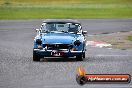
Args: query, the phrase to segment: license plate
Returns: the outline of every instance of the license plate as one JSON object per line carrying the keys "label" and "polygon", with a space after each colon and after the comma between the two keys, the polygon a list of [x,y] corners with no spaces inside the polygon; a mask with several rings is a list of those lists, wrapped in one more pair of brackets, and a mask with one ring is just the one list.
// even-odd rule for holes
{"label": "license plate", "polygon": [[59,52],[55,50],[51,52],[51,55],[54,56],[63,56],[63,53],[61,52]]}

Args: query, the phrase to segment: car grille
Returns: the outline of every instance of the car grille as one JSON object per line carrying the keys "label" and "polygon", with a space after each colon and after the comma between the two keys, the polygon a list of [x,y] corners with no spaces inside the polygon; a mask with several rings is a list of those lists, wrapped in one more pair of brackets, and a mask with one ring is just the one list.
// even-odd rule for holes
{"label": "car grille", "polygon": [[61,49],[68,49],[73,46],[71,44],[71,46],[68,44],[47,44],[49,45],[43,44],[43,47],[46,47],[46,45],[48,50]]}

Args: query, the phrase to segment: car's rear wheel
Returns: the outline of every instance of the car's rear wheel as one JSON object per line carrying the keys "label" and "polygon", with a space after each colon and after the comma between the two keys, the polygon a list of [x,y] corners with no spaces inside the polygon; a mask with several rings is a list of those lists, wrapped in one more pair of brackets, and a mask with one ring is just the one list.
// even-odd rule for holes
{"label": "car's rear wheel", "polygon": [[33,51],[33,61],[40,61],[40,56],[38,54],[37,55],[35,51]]}

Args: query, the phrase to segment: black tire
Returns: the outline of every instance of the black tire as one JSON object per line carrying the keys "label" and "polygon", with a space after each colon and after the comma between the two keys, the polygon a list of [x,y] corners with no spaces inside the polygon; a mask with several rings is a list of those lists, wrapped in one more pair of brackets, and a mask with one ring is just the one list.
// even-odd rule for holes
{"label": "black tire", "polygon": [[82,54],[77,56],[76,55],[76,60],[79,61],[83,61],[83,59]]}
{"label": "black tire", "polygon": [[34,52],[36,51],[33,51],[33,61],[40,61],[40,56],[37,56],[39,55]]}
{"label": "black tire", "polygon": [[83,54],[83,58],[85,58],[85,51]]}

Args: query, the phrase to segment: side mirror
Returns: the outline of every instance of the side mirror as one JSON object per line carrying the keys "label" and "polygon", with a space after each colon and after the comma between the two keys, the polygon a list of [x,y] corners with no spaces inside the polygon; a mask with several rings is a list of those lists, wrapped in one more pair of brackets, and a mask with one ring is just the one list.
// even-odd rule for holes
{"label": "side mirror", "polygon": [[87,31],[83,31],[82,34],[86,36],[87,35]]}
{"label": "side mirror", "polygon": [[40,30],[41,29],[36,29],[36,32],[39,32]]}

